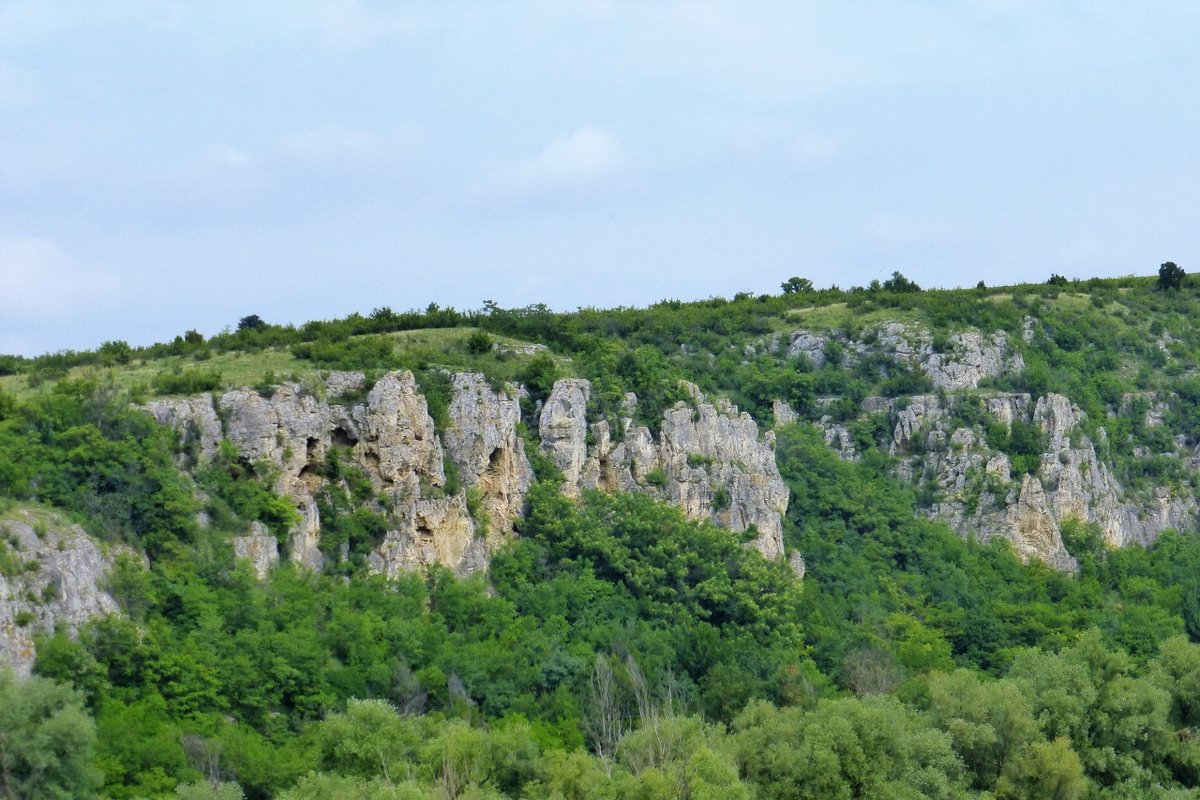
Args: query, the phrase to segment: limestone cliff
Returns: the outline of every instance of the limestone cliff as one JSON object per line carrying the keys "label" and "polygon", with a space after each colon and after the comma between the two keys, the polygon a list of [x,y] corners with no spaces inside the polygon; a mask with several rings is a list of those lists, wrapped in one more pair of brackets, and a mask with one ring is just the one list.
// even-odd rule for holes
{"label": "limestone cliff", "polygon": [[0,564],[7,568],[0,570],[0,666],[9,665],[21,676],[29,675],[34,661],[34,634],[52,633],[58,626],[72,634],[90,618],[118,612],[118,605],[105,588],[105,577],[113,563],[112,554],[104,552],[81,528],[48,511],[18,510],[4,515],[0,522]]}
{"label": "limestone cliff", "polygon": [[[1071,519],[1098,525],[1108,545],[1149,544],[1163,529],[1188,527],[1198,510],[1194,495],[1159,488],[1148,496],[1129,496],[1097,454],[1095,443],[1082,432],[1083,413],[1062,395],[1051,393],[1035,400],[1027,394],[992,393],[988,395],[912,396],[891,413],[894,425],[888,449],[897,457],[896,476],[918,486],[929,486],[936,498],[926,513],[951,525],[957,532],[985,540],[997,536],[1009,539],[1023,556],[1036,557],[1058,568],[1073,569],[1075,564],[1061,537],[1062,522]],[[1046,447],[1033,474],[1013,475],[1009,456],[988,446],[979,427],[964,427],[956,423],[967,404],[972,404],[990,419],[1010,428],[1017,420],[1035,425],[1044,434]],[[855,456],[840,445],[835,433],[846,428],[821,420],[828,441],[845,459]],[[866,398],[863,413],[879,412],[883,399]]]}
{"label": "limestone cliff", "polygon": [[642,492],[679,506],[692,519],[707,519],[732,531],[757,530],[754,546],[770,559],[783,557],[782,518],[789,496],[775,463],[773,433],[760,434],[754,419],[723,399],[711,403],[695,386],[684,384],[692,399],[666,410],[657,440],[647,427],[632,424],[636,398],[628,396],[616,436],[608,420],[587,421],[587,403],[591,385],[581,379],[558,380],[542,410],[540,421],[541,447],[564,472],[566,493],[576,496],[581,489]]}
{"label": "limestone cliff", "polygon": [[[481,375],[454,375],[449,429],[440,436],[413,374],[395,371],[380,378],[360,404],[340,404],[337,397],[364,386],[361,373],[333,373],[321,387],[289,382],[276,387],[269,397],[245,388],[225,392],[215,403],[204,397],[153,402],[147,406],[157,419],[196,441],[201,460],[212,457],[220,440],[227,439],[241,458],[250,463],[265,463],[276,476],[274,490],[294,501],[301,520],[289,536],[288,553],[293,562],[318,570],[325,557],[320,548],[320,518],[316,499],[327,483],[324,467],[331,450],[365,474],[375,491],[377,507],[385,511],[389,530],[369,559],[371,570],[388,575],[436,562],[463,574],[485,567],[491,549],[512,530],[512,519],[519,511],[533,474],[517,431],[519,412],[515,397],[489,388]],[[278,557],[260,531],[234,541],[237,554],[250,560],[262,575]],[[483,511],[478,521],[472,517],[467,492],[478,497]],[[461,477],[461,486],[448,486],[447,465]]]}
{"label": "limestone cliff", "polygon": [[[210,397],[156,401],[146,406],[160,422],[183,434],[200,462],[214,457],[222,438],[248,463],[265,463],[276,477],[274,490],[295,502],[301,521],[290,534],[287,553],[293,562],[318,570],[324,559],[317,499],[327,484],[324,466],[331,450],[364,473],[376,493],[376,508],[386,512],[387,531],[367,560],[373,572],[392,575],[436,562],[463,574],[487,568],[491,553],[510,535],[534,475],[519,430],[521,411],[515,394],[490,386],[482,374],[453,374],[446,430],[438,431],[414,375],[397,371],[380,377],[361,404],[339,404],[338,396],[364,387],[360,373],[333,373],[321,387],[286,382],[267,396],[247,388],[228,391],[214,402]],[[695,519],[708,519],[732,531],[756,530],[755,546],[770,558],[783,556],[782,522],[788,494],[774,462],[773,433],[760,436],[756,422],[724,400],[711,402],[689,384],[692,401],[666,410],[657,439],[646,427],[633,425],[636,396],[625,397],[618,440],[605,420],[588,423],[587,408],[591,387],[586,380],[564,379],[557,382],[538,416],[540,447],[566,475],[566,491],[576,497],[582,488],[643,492],[678,506]],[[273,538],[260,527],[234,539],[235,552],[263,576],[280,557]]]}

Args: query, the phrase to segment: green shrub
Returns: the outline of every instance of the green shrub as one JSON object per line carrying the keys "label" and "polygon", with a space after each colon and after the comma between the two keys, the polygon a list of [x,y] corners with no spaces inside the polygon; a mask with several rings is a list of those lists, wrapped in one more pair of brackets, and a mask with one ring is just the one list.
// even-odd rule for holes
{"label": "green shrub", "polygon": [[469,335],[466,340],[466,348],[469,353],[477,355],[487,353],[492,351],[494,344],[492,337],[485,331],[481,330],[476,330]]}
{"label": "green shrub", "polygon": [[186,369],[177,365],[171,369],[158,372],[151,381],[151,386],[154,392],[159,395],[192,394],[216,390],[222,387],[222,374],[216,369]]}

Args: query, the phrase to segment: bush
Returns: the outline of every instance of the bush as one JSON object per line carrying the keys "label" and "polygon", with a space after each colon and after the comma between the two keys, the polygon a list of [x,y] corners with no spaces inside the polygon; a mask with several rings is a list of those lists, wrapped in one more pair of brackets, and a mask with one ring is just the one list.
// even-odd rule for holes
{"label": "bush", "polygon": [[478,355],[490,352],[492,351],[494,344],[492,337],[483,330],[476,330],[467,337],[466,346],[468,353]]}
{"label": "bush", "polygon": [[186,369],[176,366],[170,370],[162,371],[156,374],[152,380],[151,385],[155,393],[161,395],[184,394],[194,394],[219,389],[222,385],[222,373],[214,369]]}

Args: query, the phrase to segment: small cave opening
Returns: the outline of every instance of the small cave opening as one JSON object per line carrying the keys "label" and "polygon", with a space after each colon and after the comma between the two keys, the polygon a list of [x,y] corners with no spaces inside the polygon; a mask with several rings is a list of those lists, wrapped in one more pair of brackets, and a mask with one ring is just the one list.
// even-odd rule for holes
{"label": "small cave opening", "polygon": [[331,441],[334,446],[349,448],[353,446],[357,441],[357,437],[354,436],[342,426],[337,426],[332,432]]}

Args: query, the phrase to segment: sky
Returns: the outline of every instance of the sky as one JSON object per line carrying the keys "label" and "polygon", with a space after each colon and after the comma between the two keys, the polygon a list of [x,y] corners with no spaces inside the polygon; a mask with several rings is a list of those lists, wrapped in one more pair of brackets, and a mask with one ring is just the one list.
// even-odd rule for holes
{"label": "sky", "polygon": [[439,303],[463,309],[543,303],[564,310],[770,292],[791,275],[845,288],[899,271],[925,288],[1153,273],[1167,259],[1200,273],[1200,3],[1195,0],[923,0],[544,2],[417,2],[221,0],[0,0],[0,352],[33,355],[120,339],[138,345],[169,340],[191,328],[213,335],[250,313],[279,324]]}

